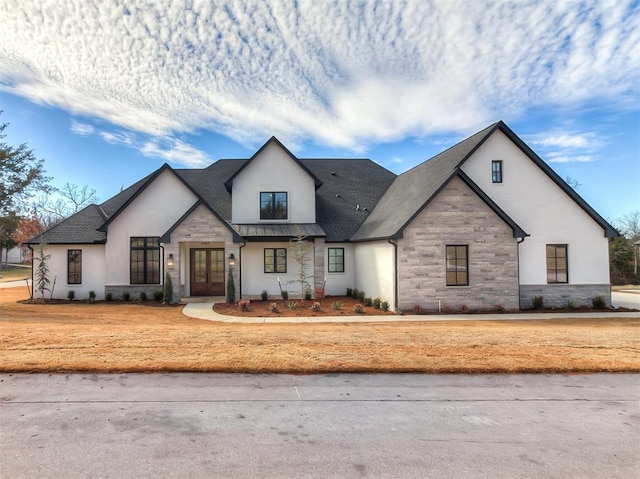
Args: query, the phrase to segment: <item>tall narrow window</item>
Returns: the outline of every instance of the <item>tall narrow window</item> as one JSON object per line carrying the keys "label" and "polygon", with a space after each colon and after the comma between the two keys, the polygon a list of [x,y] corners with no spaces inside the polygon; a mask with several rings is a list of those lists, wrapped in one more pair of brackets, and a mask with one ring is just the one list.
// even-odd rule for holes
{"label": "tall narrow window", "polygon": [[68,250],[68,254],[67,263],[68,269],[67,284],[82,284],[82,249],[72,249]]}
{"label": "tall narrow window", "polygon": [[491,165],[492,169],[492,183],[502,183],[503,181],[503,162],[500,160],[495,160],[497,161],[492,161]]}
{"label": "tall narrow window", "polygon": [[328,248],[328,273],[342,273],[345,271],[344,266],[344,248]]}
{"label": "tall narrow window", "polygon": [[287,192],[260,192],[260,220],[275,220],[282,219],[286,220],[288,218],[287,199]]}
{"label": "tall narrow window", "polygon": [[287,273],[287,261],[286,248],[264,248],[264,273]]}
{"label": "tall narrow window", "polygon": [[565,244],[552,244],[546,246],[547,281],[548,284],[563,283],[568,283],[568,246]]}
{"label": "tall narrow window", "polygon": [[159,238],[155,237],[131,237],[130,260],[130,284],[160,284],[160,257]]}
{"label": "tall narrow window", "polygon": [[469,286],[468,265],[468,245],[446,245],[446,282],[447,286]]}

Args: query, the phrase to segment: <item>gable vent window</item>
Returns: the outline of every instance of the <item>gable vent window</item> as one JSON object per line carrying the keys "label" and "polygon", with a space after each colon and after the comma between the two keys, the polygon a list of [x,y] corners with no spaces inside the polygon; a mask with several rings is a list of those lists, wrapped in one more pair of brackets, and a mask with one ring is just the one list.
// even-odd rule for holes
{"label": "gable vent window", "polygon": [[288,219],[287,192],[260,192],[260,220],[284,220]]}
{"label": "gable vent window", "polygon": [[503,181],[503,162],[500,160],[495,160],[497,161],[492,161],[492,183],[502,183]]}

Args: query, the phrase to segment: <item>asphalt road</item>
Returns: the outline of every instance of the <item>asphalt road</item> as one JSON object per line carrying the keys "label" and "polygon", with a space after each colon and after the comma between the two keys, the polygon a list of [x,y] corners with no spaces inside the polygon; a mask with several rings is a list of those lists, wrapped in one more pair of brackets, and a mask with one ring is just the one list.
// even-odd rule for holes
{"label": "asphalt road", "polygon": [[440,375],[337,375],[319,376],[188,374],[54,375],[0,374],[0,478],[152,478],[175,477],[384,478],[553,478],[621,478],[640,477],[640,375],[515,375],[493,376]]}

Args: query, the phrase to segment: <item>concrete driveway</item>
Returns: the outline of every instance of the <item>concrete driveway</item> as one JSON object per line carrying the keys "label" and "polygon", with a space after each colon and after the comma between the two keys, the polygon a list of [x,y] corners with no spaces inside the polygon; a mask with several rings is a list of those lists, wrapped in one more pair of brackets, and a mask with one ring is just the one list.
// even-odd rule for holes
{"label": "concrete driveway", "polygon": [[612,305],[615,307],[621,307],[633,309],[640,309],[640,290],[635,290],[633,291],[620,291],[612,292]]}
{"label": "concrete driveway", "polygon": [[390,478],[547,478],[551,477],[610,478],[640,477],[640,384],[638,375],[514,375],[492,376],[436,375],[320,375],[312,376],[193,374],[54,375],[0,374],[0,477],[23,478],[108,478],[221,477],[340,478],[361,477]]}

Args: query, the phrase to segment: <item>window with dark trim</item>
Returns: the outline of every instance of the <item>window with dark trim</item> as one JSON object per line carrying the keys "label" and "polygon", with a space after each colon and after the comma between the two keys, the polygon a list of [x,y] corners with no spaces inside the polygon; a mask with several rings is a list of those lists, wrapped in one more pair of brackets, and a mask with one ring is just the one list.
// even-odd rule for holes
{"label": "window with dark trim", "polygon": [[547,284],[565,283],[568,283],[568,246],[565,244],[550,244],[546,246]]}
{"label": "window with dark trim", "polygon": [[260,220],[285,220],[288,218],[287,199],[287,192],[260,192]]}
{"label": "window with dark trim", "polygon": [[68,249],[67,266],[68,267],[67,282],[69,284],[82,284],[82,249]]}
{"label": "window with dark trim", "polygon": [[491,165],[492,173],[492,183],[502,183],[503,181],[503,162],[500,160],[494,160],[496,161],[492,161]]}
{"label": "window with dark trim", "polygon": [[286,248],[264,248],[264,273],[287,273],[287,252]]}
{"label": "window with dark trim", "polygon": [[344,248],[328,248],[328,273],[342,273],[345,271],[344,266]]}
{"label": "window with dark trim", "polygon": [[446,245],[446,286],[469,286],[468,265],[468,245]]}
{"label": "window with dark trim", "polygon": [[160,284],[160,250],[158,237],[130,237],[130,284]]}

